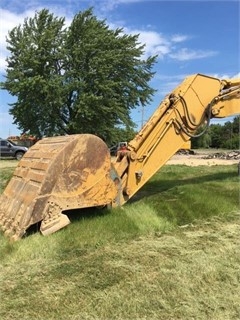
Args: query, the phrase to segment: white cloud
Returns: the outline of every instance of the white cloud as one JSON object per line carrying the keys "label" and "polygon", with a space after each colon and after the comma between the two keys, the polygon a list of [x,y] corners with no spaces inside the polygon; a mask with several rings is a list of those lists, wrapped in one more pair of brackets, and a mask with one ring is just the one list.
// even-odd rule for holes
{"label": "white cloud", "polygon": [[0,28],[0,72],[3,72],[6,66],[6,61],[5,61],[8,54],[8,52],[6,48],[7,44],[6,39],[7,36],[9,31],[20,24],[22,24],[27,17],[31,17],[34,16],[35,12],[34,10],[29,10],[22,12],[24,13],[19,14],[3,9],[0,8],[0,17],[1,21]]}
{"label": "white cloud", "polygon": [[232,77],[235,78],[239,78],[240,80],[240,72],[236,74]]}
{"label": "white cloud", "polygon": [[[158,55],[159,59],[163,59],[164,57],[168,57],[174,60],[182,61],[206,58],[211,57],[217,54],[217,52],[208,50],[193,50],[186,48],[181,48],[177,51],[175,46],[176,44],[180,45],[191,38],[189,35],[183,34],[175,34],[168,36],[150,29],[149,25],[147,30],[125,27],[124,26],[124,21],[116,23],[107,23],[111,28],[124,27],[124,28],[124,32],[128,34],[139,34],[139,41],[145,45],[144,52],[145,50],[144,58],[145,58],[151,55]],[[1,24],[0,28],[0,71],[3,72],[6,67],[6,62],[5,60],[8,53],[6,49],[6,37],[9,31],[18,25],[23,23],[25,18],[33,17],[36,12],[42,9],[40,6],[33,8],[35,9],[30,9],[17,13],[4,9],[0,9]],[[55,15],[65,17],[67,26],[69,25],[72,19],[73,15],[69,13],[67,8],[61,6],[59,7],[56,6],[49,8],[49,11],[54,13]],[[143,1],[141,0],[108,0],[104,2],[111,6],[116,6],[120,4],[124,4]],[[27,7],[33,7],[33,3]]]}
{"label": "white cloud", "polygon": [[225,74],[221,74],[216,73],[208,75],[211,76],[215,78],[222,79],[220,80],[229,79],[236,79],[236,78],[240,79],[240,73],[234,74],[235,75]]}
{"label": "white cloud", "polygon": [[201,59],[210,57],[214,56],[218,54],[216,51],[205,50],[194,50],[186,48],[181,48],[181,49],[175,52],[170,53],[169,56],[173,59],[180,61],[185,61],[190,60]]}
{"label": "white cloud", "polygon": [[156,74],[155,80],[157,80],[158,84],[158,92],[160,96],[164,96],[168,94],[174,90],[185,78],[189,76],[188,74],[169,75],[165,75],[159,74],[157,76]]}
{"label": "white cloud", "polygon": [[[34,16],[36,12],[41,10],[44,8],[39,6],[40,7],[34,7],[34,9],[30,9],[26,10],[21,13],[15,13],[15,12],[0,8],[0,21],[1,19],[0,28],[0,72],[4,72],[4,71],[6,67],[6,58],[9,53],[6,48],[7,44],[6,39],[8,32],[18,25],[23,24],[25,19],[29,18]],[[60,9],[56,7],[51,7],[53,8],[49,8],[50,13],[54,13],[56,16],[61,17],[65,17],[65,26],[66,26],[70,25],[72,17],[66,15],[66,13],[64,9]]]}
{"label": "white cloud", "polygon": [[[145,44],[145,49],[144,47],[145,52],[144,56],[145,58],[151,55],[158,55],[159,60],[165,58],[163,57],[168,57],[174,60],[180,61],[184,61],[200,59],[206,58],[214,56],[218,54],[216,51],[206,50],[194,50],[187,48],[183,48],[177,49],[175,44],[179,45],[193,37],[185,34],[177,34],[168,36],[156,31],[150,30],[132,29],[128,27],[126,27],[123,29],[125,33],[134,35],[139,34],[139,38],[140,43]],[[112,24],[111,27],[116,29],[117,25]]]}
{"label": "white cloud", "polygon": [[154,31],[145,31],[134,29],[125,28],[124,30],[126,33],[134,35],[139,34],[139,38],[140,43],[145,44],[145,49],[144,47],[145,54],[144,56],[146,57],[150,55],[158,55],[160,59],[161,58],[162,58],[168,54],[171,50],[171,43],[160,33],[158,33]]}
{"label": "white cloud", "polygon": [[145,0],[100,0],[102,1],[97,0],[92,2],[96,5],[94,6],[98,7],[102,12],[111,11],[117,8],[119,5],[124,4],[128,4],[140,2],[147,1]]}
{"label": "white cloud", "polygon": [[189,39],[190,37],[190,36],[178,34],[176,34],[171,37],[171,41],[174,43],[180,43],[185,41]]}

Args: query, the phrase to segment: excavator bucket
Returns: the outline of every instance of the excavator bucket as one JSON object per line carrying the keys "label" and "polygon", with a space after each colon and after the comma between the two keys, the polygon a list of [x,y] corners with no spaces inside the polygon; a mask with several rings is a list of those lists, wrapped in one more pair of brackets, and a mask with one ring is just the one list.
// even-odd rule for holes
{"label": "excavator bucket", "polygon": [[40,228],[41,234],[46,235],[52,233],[62,228],[70,223],[68,217],[61,212],[73,209],[107,205],[116,200],[117,194],[116,181],[118,177],[111,164],[111,160],[108,148],[104,142],[99,138],[93,135],[87,134],[75,135],[61,136],[42,139],[29,149],[19,163],[9,183],[0,198],[0,226],[6,235],[14,240],[21,238],[29,227],[34,224],[41,222]]}

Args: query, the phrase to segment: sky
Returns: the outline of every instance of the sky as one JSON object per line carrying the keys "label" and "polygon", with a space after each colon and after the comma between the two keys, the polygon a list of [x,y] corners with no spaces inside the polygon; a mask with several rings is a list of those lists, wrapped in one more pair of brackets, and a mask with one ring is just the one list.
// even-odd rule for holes
{"label": "sky", "polygon": [[[150,84],[156,91],[152,102],[144,108],[138,107],[130,114],[138,129],[149,119],[165,95],[169,93],[189,75],[199,73],[219,78],[235,78],[240,76],[240,1],[220,1],[210,0],[206,1],[190,0],[186,1],[138,0],[32,0],[25,1],[21,0],[0,0],[0,81],[4,81],[6,64],[5,60],[9,53],[6,48],[6,37],[9,31],[23,22],[27,18],[33,17],[36,12],[46,8],[57,17],[65,17],[67,26],[71,23],[74,15],[91,7],[95,16],[101,20],[105,20],[109,27],[115,29],[121,27],[126,34],[139,34],[139,41],[145,45],[144,58],[158,54],[157,62],[153,69],[155,75]],[[7,91],[0,90],[0,137],[5,138],[11,135],[20,135],[17,125],[13,125],[13,120],[9,113],[9,104],[14,102],[16,98],[9,95]],[[212,120],[211,123],[223,123],[231,119]]]}

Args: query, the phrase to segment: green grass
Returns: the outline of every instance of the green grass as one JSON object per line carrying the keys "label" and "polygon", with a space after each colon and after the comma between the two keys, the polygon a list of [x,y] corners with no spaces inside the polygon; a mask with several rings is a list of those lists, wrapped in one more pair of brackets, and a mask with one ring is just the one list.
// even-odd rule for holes
{"label": "green grass", "polygon": [[[20,318],[24,320],[31,319],[99,319],[103,320],[118,319],[209,319],[220,320],[240,319],[239,293],[240,289],[239,185],[236,165],[206,167],[166,166],[153,177],[132,200],[123,207],[112,210],[95,210],[71,213],[70,218],[72,222],[68,227],[46,238],[35,232],[17,243],[10,243],[1,233],[0,238],[0,319],[13,320]],[[13,170],[13,168],[1,170],[0,187],[2,191]]]}
{"label": "green grass", "polygon": [[158,215],[178,225],[189,223],[200,218],[207,218],[216,215],[223,215],[239,210],[239,178],[237,175],[237,169],[234,164],[233,166],[216,166],[208,167],[204,166],[196,167],[174,166],[165,168],[157,174],[154,177],[141,192],[148,194],[147,198],[142,198],[139,202],[143,201],[158,213]]}
{"label": "green grass", "polygon": [[12,167],[8,168],[1,168],[0,171],[0,193],[2,193],[8,182],[11,178],[13,170],[15,169],[15,167]]}

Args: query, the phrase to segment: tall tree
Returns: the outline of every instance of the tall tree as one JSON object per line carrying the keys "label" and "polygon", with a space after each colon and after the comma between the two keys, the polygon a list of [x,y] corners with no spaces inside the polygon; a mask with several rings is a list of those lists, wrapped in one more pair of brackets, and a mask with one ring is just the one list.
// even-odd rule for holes
{"label": "tall tree", "polygon": [[64,18],[56,18],[46,10],[43,10],[36,14],[34,18],[25,19],[23,26],[20,25],[9,32],[7,49],[12,53],[7,59],[7,72],[6,81],[1,85],[4,89],[8,90],[10,94],[17,97],[17,101],[11,105],[10,112],[14,118],[14,122],[24,133],[26,131],[39,137],[60,132],[64,124],[59,117],[55,114],[60,111],[62,107],[62,75],[63,69],[62,62],[64,58],[62,40],[65,34],[63,29],[64,23]]}
{"label": "tall tree", "polygon": [[222,132],[222,140],[221,147],[231,149],[239,149],[240,145],[239,132],[239,116],[233,119],[233,122],[229,121],[226,122],[223,127]]}
{"label": "tall tree", "polygon": [[22,131],[27,131],[40,137],[47,135],[81,133],[92,133],[100,136],[111,144],[111,132],[116,126],[133,128],[134,124],[130,117],[130,111],[141,104],[148,105],[155,90],[148,85],[154,74],[151,70],[156,61],[157,55],[143,60],[144,46],[138,42],[138,35],[125,35],[122,29],[111,30],[104,20],[98,20],[93,14],[92,8],[77,14],[68,28],[64,28],[65,18],[54,17],[47,9],[36,13],[34,18],[26,19],[24,23],[10,31],[7,40],[9,50],[11,54],[7,60],[7,75],[2,87],[18,98],[17,102],[12,104],[9,112],[14,116],[14,121]]}
{"label": "tall tree", "polygon": [[239,115],[235,117],[234,117],[232,125],[232,129],[234,135],[235,134],[239,135],[240,131],[240,117]]}
{"label": "tall tree", "polygon": [[210,128],[211,142],[211,147],[214,148],[220,148],[222,143],[222,135],[223,127],[219,124],[212,124],[211,126],[210,124]]}

